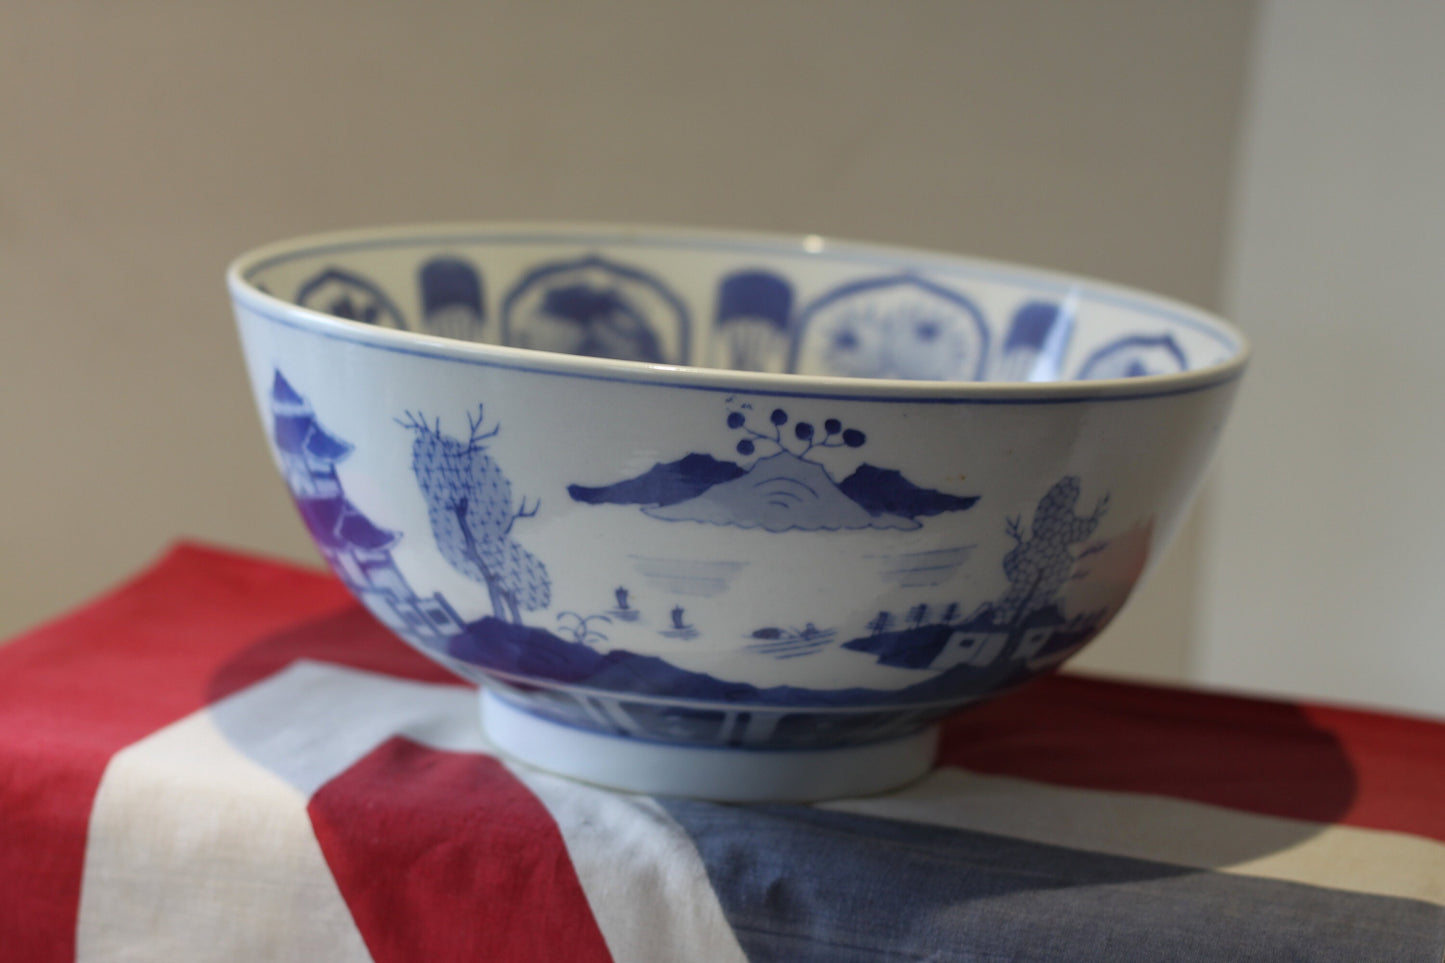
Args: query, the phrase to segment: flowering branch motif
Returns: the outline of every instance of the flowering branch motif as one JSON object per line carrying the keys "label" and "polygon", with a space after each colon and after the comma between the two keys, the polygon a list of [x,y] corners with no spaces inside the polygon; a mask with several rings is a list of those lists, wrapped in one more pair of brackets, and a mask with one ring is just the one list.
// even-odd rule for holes
{"label": "flowering branch motif", "polygon": [[[481,442],[496,436],[500,431],[500,422],[490,431],[482,434],[481,429],[484,422],[484,405],[479,403],[475,420],[469,413],[468,417],[469,429],[469,438],[467,448],[468,452],[483,450]],[[438,431],[440,426],[438,419],[437,426]]]}
{"label": "flowering branch motif", "polygon": [[821,435],[813,422],[799,421],[793,424],[790,439],[783,429],[790,421],[790,415],[782,408],[775,408],[769,416],[770,431],[761,431],[748,424],[748,417],[741,409],[728,412],[726,423],[730,429],[741,431],[747,436],[737,442],[736,449],[739,454],[749,456],[756,453],[758,442],[774,445],[778,449],[802,458],[815,448],[859,448],[866,443],[866,435],[860,430],[845,427],[838,418],[829,418],[824,421]]}

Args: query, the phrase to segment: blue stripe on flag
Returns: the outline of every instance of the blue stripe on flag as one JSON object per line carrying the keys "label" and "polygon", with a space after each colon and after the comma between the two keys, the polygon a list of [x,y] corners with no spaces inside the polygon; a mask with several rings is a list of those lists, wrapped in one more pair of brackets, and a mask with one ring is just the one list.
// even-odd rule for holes
{"label": "blue stripe on flag", "polygon": [[798,806],[734,807],[683,800],[659,800],[666,810],[689,833],[702,857],[721,905],[749,960],[823,963],[1017,960],[1121,963],[1193,960],[1297,960],[1349,963],[1408,961],[1440,963],[1445,945],[1445,907],[1412,900],[1355,893],[1102,854],[981,833]]}

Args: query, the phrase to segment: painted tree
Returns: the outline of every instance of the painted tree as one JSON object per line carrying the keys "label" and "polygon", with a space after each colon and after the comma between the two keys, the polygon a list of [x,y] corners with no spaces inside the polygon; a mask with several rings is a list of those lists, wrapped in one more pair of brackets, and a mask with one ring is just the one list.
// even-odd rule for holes
{"label": "painted tree", "polygon": [[907,622],[915,629],[919,628],[926,622],[928,613],[928,605],[921,603],[911,608],[907,615]]}
{"label": "painted tree", "polygon": [[469,418],[469,434],[466,441],[442,434],[439,421],[429,424],[420,415],[409,413],[400,424],[413,431],[412,468],[428,507],[429,520],[440,553],[456,570],[487,587],[495,617],[520,624],[522,610],[541,610],[550,604],[550,582],[545,565],[513,539],[512,530],[517,521],[535,516],[541,502],[528,507],[525,497],[514,511],[510,482],[486,450],[486,442],[500,432],[500,424],[483,433],[483,409],[479,406],[475,419]]}
{"label": "painted tree", "polygon": [[1081,487],[1078,476],[1065,476],[1046,493],[1037,505],[1030,532],[1025,532],[1020,515],[1007,520],[1007,531],[1017,544],[1002,561],[1011,586],[996,607],[997,617],[1002,624],[1015,625],[1040,608],[1055,601],[1060,590],[1070,577],[1078,557],[1071,548],[1092,536],[1108,506],[1108,496],[1102,497],[1088,516],[1075,513]]}
{"label": "painted tree", "polygon": [[[790,419],[788,411],[776,407],[769,415],[769,430],[759,430],[749,425],[747,412],[739,409],[730,410],[726,417],[726,424],[730,429],[743,432],[745,436],[735,444],[738,454],[749,456],[758,451],[757,443],[776,446],[778,450],[803,458],[815,448],[858,448],[866,444],[867,436],[860,430],[845,427],[838,418],[829,418],[824,421],[821,435],[812,422],[795,422],[790,433],[784,430]],[[752,410],[748,404],[740,407]]]}

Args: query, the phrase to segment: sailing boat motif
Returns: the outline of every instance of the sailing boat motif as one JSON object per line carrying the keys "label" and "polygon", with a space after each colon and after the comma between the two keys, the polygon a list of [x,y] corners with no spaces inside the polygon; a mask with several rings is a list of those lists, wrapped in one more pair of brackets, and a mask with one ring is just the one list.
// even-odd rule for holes
{"label": "sailing boat motif", "polygon": [[675,605],[670,613],[671,623],[671,629],[660,631],[659,635],[669,638],[693,639],[698,635],[697,629],[686,622],[685,609],[680,605]]}
{"label": "sailing boat motif", "polygon": [[619,621],[631,622],[638,621],[641,612],[630,605],[630,591],[625,587],[619,586],[614,591],[616,606],[608,611],[608,615]]}

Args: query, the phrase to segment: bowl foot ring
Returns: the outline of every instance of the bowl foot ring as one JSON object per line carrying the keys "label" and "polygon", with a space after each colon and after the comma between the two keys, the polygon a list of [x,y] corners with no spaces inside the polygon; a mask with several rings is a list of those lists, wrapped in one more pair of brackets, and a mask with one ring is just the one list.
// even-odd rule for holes
{"label": "bowl foot ring", "polygon": [[938,736],[937,725],[891,741],[824,749],[760,750],[726,747],[690,747],[593,732],[546,720],[514,706],[484,688],[480,697],[483,729],[500,752],[534,767],[607,788],[650,795],[681,796],[727,802],[803,802],[877,794],[902,786],[924,775],[934,765]]}

